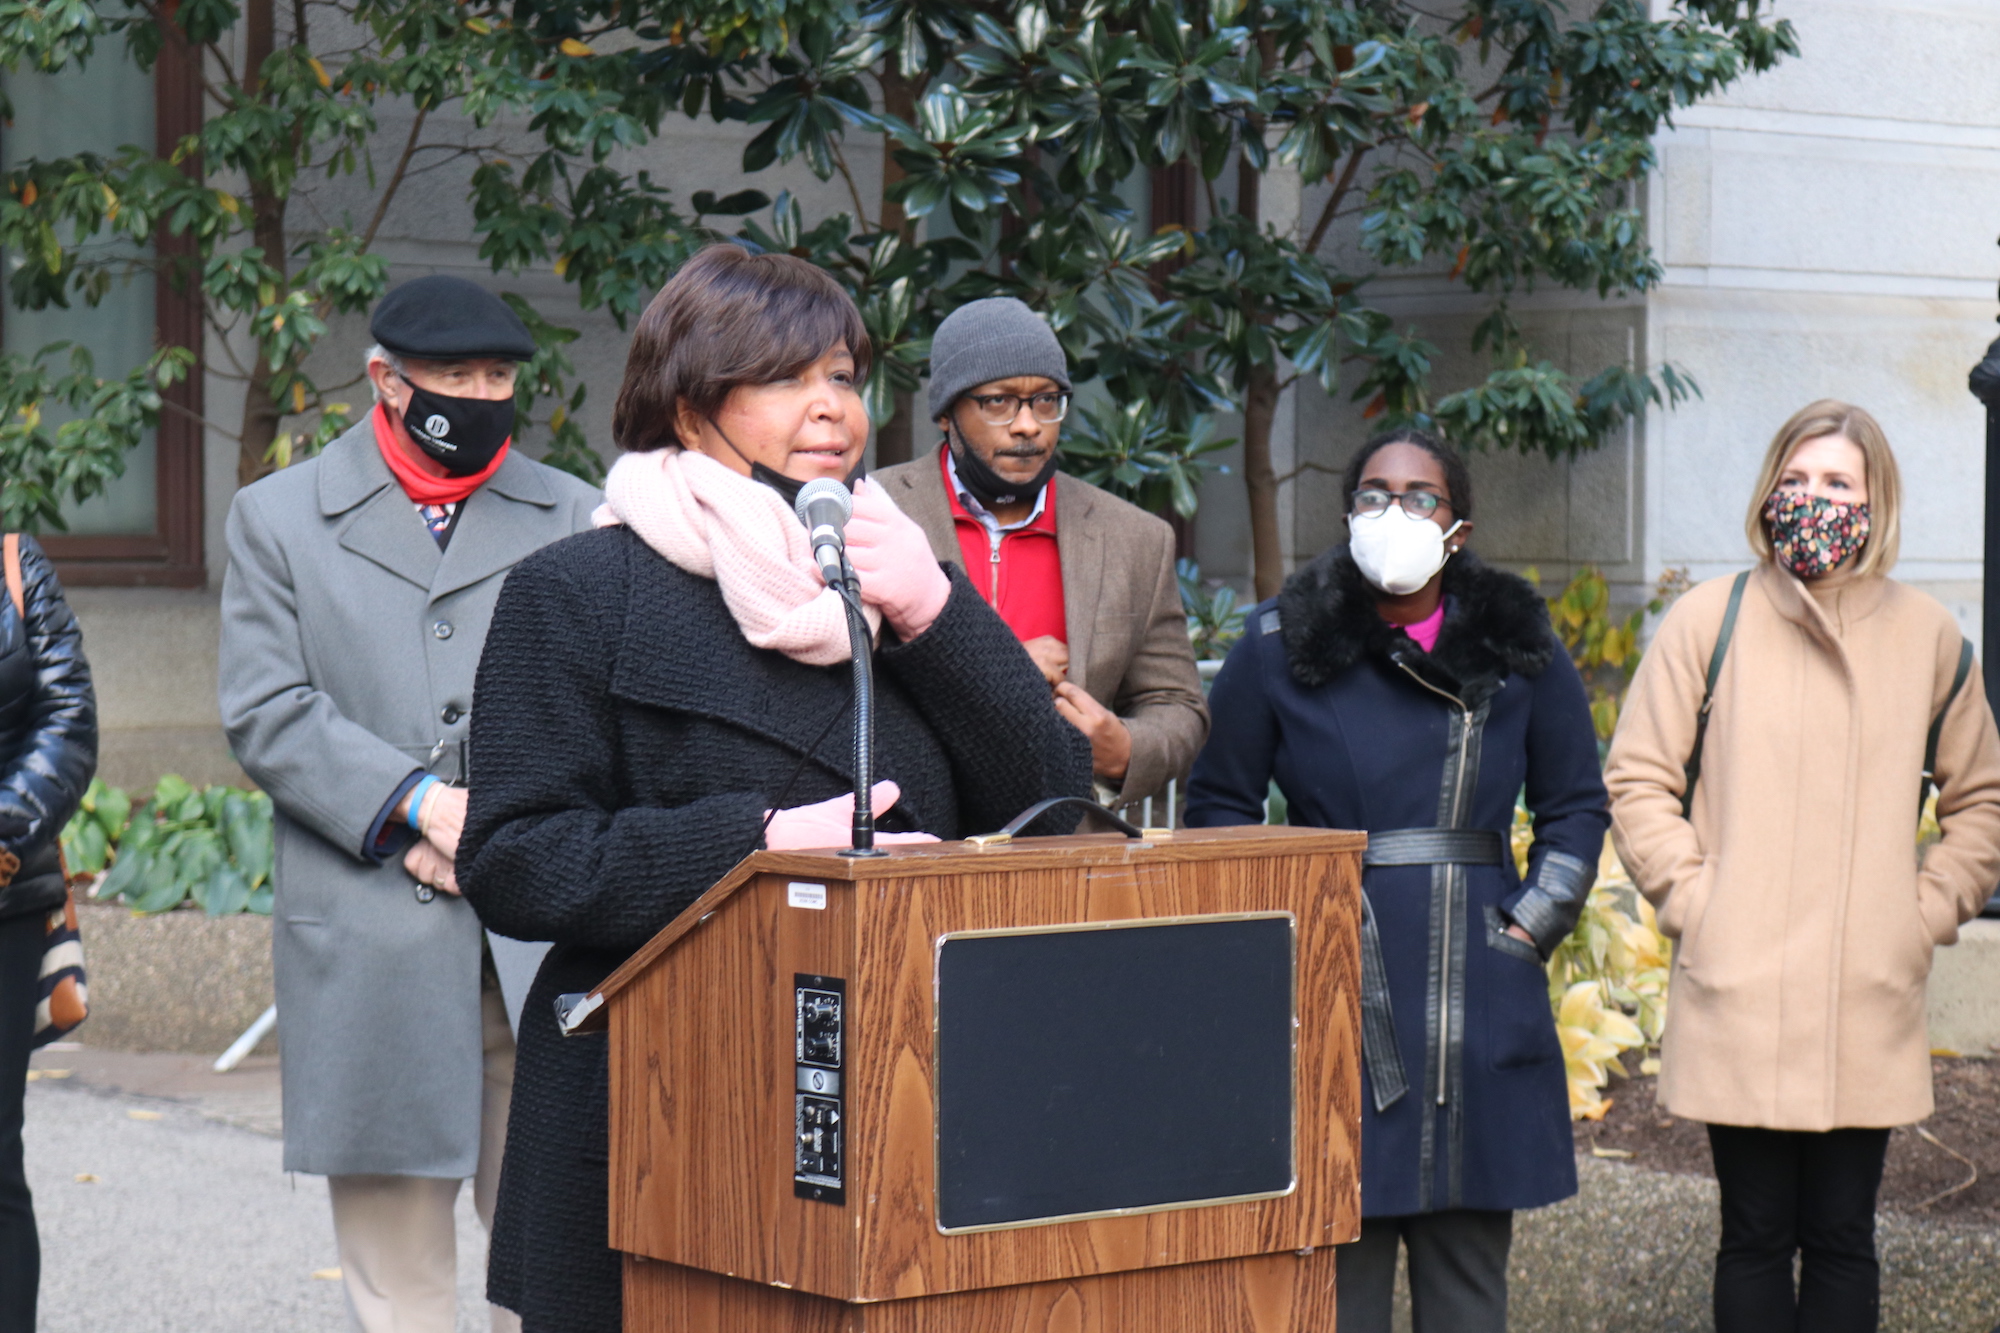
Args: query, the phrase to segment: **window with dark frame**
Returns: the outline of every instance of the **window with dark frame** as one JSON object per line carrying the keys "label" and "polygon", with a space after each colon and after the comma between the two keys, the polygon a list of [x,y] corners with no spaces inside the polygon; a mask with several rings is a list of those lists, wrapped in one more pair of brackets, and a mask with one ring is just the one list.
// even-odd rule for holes
{"label": "window with dark frame", "polygon": [[[155,433],[153,480],[155,490],[151,530],[110,533],[46,533],[38,536],[67,586],[204,587],[208,581],[203,548],[203,373],[198,361],[192,373],[163,394],[166,404]],[[154,254],[162,261],[153,280],[154,346],[204,347],[199,270],[192,241],[163,233],[154,240]],[[152,74],[155,151],[166,157],[181,139],[200,130],[202,112],[198,57],[172,28]]]}

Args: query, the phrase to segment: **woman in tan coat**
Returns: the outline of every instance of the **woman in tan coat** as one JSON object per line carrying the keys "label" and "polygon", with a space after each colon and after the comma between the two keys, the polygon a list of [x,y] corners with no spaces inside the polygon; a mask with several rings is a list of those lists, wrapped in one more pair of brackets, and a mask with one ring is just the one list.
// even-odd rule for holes
{"label": "woman in tan coat", "polygon": [[[1685,595],[1665,617],[1632,685],[1606,767],[1617,850],[1676,944],[1659,1097],[1668,1113],[1708,1123],[1723,1212],[1714,1297],[1717,1330],[1874,1330],[1879,1295],[1872,1220],[1889,1128],[1925,1119],[1932,1109],[1924,991],[1934,948],[1951,943],[2000,882],[2000,735],[1954,617],[1932,598],[1886,577],[1898,553],[1900,481],[1882,428],[1862,409],[1825,400],[1804,408],[1777,433],[1765,460],[1745,526],[1758,563],[1745,577],[1713,579]],[[1940,840],[1918,860],[1914,845],[1927,740],[1935,719]],[[1712,663],[1719,657],[1704,736],[1699,722]],[[1739,605],[1722,653],[1716,653],[1735,591]]]}

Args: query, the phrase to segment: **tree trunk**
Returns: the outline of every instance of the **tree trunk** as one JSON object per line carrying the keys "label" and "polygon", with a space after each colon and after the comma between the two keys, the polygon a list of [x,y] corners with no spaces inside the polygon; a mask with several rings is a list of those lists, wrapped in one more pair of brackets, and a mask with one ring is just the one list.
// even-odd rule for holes
{"label": "tree trunk", "polygon": [[[885,467],[911,460],[914,456],[916,398],[907,390],[894,393],[891,419],[876,426],[876,467]],[[895,142],[892,136],[884,135],[882,162],[882,192],[880,222],[882,229],[901,233],[906,244],[915,239],[915,227],[905,216],[901,204],[888,199],[889,189],[907,174],[893,157]],[[896,70],[893,54],[880,76],[884,111],[908,123],[914,119],[916,88]]]}
{"label": "tree trunk", "polygon": [[1271,438],[1279,397],[1278,377],[1274,366],[1253,367],[1248,378],[1244,416],[1244,473],[1250,518],[1255,594],[1259,602],[1278,594],[1284,574],[1278,507],[1278,485],[1271,455]]}
{"label": "tree trunk", "polygon": [[[1279,524],[1278,483],[1271,455],[1271,437],[1280,394],[1278,369],[1275,365],[1253,366],[1247,377],[1244,416],[1244,473],[1250,521],[1255,596],[1261,601],[1277,595],[1284,578],[1284,560]],[[1239,154],[1237,211],[1255,227],[1259,221],[1260,173],[1246,156]],[[1275,40],[1269,32],[1259,31],[1254,36],[1266,72],[1276,64]],[[1252,114],[1245,133],[1262,137],[1265,128],[1263,116]],[[1246,320],[1255,320],[1256,310],[1246,300],[1243,315]]]}
{"label": "tree trunk", "polygon": [[[251,376],[246,393],[241,426],[237,478],[239,487],[250,483],[274,470],[268,456],[283,414],[271,390],[274,373],[253,342]],[[285,201],[264,181],[253,179],[250,184],[253,236],[267,264],[282,274],[288,270],[284,226]],[[246,40],[243,77],[258,92],[261,68],[275,50],[274,0],[250,0],[245,7]]]}

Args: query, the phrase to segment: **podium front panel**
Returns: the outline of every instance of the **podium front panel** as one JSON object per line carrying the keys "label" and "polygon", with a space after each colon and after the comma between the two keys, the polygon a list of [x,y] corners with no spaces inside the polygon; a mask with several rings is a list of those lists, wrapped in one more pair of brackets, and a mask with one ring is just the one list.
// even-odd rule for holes
{"label": "podium front panel", "polygon": [[[1316,1248],[1359,1234],[1359,835],[1300,829],[1205,830],[1151,843],[1094,836],[1024,840],[1010,847],[908,846],[872,862],[813,852],[755,854],[606,983],[612,1108],[610,1244],[621,1251],[774,1288],[853,1302],[895,1301]],[[1035,1148],[1034,1134],[1096,1126],[1089,1150]],[[1010,1032],[1008,1009],[1039,1014]],[[1050,1015],[1075,1014],[1066,1034]]]}
{"label": "podium front panel", "polygon": [[1281,1196],[1294,1188],[1295,918],[1290,912],[1082,924],[945,935],[937,945],[936,1020],[937,1224],[950,1233]]}

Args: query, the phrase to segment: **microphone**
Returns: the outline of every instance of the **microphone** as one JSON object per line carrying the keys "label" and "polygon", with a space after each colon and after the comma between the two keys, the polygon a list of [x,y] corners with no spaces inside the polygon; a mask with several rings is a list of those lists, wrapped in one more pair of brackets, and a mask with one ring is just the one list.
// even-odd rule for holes
{"label": "microphone", "polygon": [[841,482],[830,478],[819,478],[806,482],[795,498],[795,513],[808,529],[813,555],[828,586],[837,586],[843,576],[844,524],[852,513],[853,503],[851,494]]}

